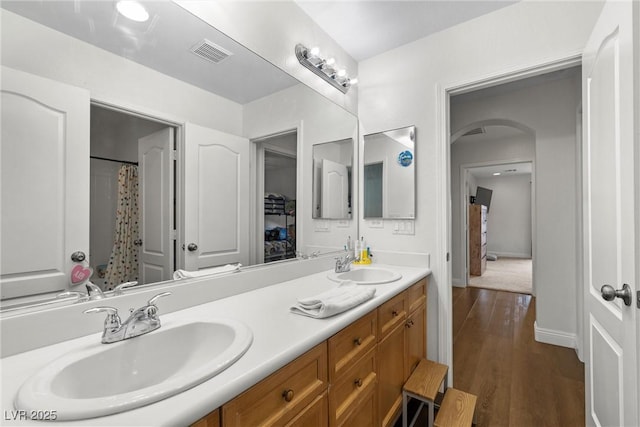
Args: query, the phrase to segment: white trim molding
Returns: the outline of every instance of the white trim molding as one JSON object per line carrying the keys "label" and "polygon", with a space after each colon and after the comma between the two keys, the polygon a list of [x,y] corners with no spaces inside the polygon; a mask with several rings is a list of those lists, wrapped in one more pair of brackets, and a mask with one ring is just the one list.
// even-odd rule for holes
{"label": "white trim molding", "polygon": [[577,336],[578,335],[561,331],[543,328],[539,327],[536,320],[534,326],[535,340],[539,342],[560,346],[575,349],[577,349]]}

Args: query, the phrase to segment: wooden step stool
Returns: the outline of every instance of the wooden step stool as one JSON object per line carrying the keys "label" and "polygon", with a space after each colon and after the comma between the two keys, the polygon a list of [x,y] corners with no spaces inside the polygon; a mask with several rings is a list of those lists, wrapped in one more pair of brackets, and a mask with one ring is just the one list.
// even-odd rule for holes
{"label": "wooden step stool", "polygon": [[474,415],[477,398],[475,395],[458,390],[450,387],[446,392],[443,400],[440,406],[434,425],[436,427],[470,427],[474,421]]}
{"label": "wooden step stool", "polygon": [[414,417],[409,425],[413,426],[423,406],[428,404],[428,427],[434,426],[434,410],[436,397],[442,384],[444,384],[444,390],[447,390],[447,380],[448,366],[431,361],[426,359],[422,359],[403,387],[403,421],[402,423],[403,427],[408,427],[408,413],[407,409],[408,405],[408,398],[414,398],[420,400],[421,404]]}

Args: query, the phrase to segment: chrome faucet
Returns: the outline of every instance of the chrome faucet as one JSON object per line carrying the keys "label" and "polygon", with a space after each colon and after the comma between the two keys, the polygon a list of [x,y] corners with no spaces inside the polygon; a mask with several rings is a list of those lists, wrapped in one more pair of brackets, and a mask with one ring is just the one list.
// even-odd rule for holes
{"label": "chrome faucet", "polygon": [[161,324],[158,315],[158,309],[155,303],[160,298],[166,296],[171,295],[171,292],[166,292],[153,296],[146,305],[135,310],[132,309],[130,316],[126,321],[122,322],[116,308],[104,306],[92,308],[84,311],[85,314],[103,312],[107,312],[107,316],[105,320],[102,338],[102,343],[106,344],[120,341],[139,336],[160,328]]}
{"label": "chrome faucet", "polygon": [[82,292],[76,291],[67,291],[56,295],[56,298],[76,297],[78,302],[90,301],[95,300],[103,299],[106,297],[101,288],[89,281],[84,284],[87,290],[86,294]]}
{"label": "chrome faucet", "polygon": [[355,260],[352,253],[351,252],[347,252],[343,258],[339,257],[337,257],[336,256],[335,273],[339,273],[346,272],[350,271],[351,266],[351,262]]}

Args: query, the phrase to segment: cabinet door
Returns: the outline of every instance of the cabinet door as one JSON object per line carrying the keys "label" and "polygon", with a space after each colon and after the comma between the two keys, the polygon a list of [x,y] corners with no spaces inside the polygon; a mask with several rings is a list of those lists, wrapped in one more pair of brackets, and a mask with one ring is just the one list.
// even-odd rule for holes
{"label": "cabinet door", "polygon": [[426,357],[426,310],[425,305],[422,305],[409,316],[405,325],[405,353],[406,357],[405,364],[405,382],[418,364],[420,360]]}
{"label": "cabinet door", "polygon": [[392,424],[401,409],[402,401],[402,389],[405,377],[405,370],[404,365],[405,361],[404,346],[405,329],[404,322],[392,330],[387,337],[378,344],[378,377],[380,426],[388,426]]}
{"label": "cabinet door", "polygon": [[82,251],[89,256],[89,171],[90,103],[88,91],[37,76],[2,67],[1,110],[2,143],[1,148],[1,256],[2,274],[1,299],[62,290],[69,284],[69,273],[73,265],[69,255],[76,251]]}
{"label": "cabinet door", "polygon": [[376,403],[376,396],[375,389],[372,389],[363,399],[360,404],[357,405],[355,409],[345,420],[341,425],[347,427],[368,427],[375,426],[377,422]]}

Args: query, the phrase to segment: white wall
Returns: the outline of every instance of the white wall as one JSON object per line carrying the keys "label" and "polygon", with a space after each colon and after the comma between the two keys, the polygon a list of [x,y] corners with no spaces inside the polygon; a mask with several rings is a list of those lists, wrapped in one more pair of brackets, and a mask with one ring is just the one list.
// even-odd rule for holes
{"label": "white wall", "polygon": [[0,9],[2,44],[2,65],[90,90],[92,98],[122,106],[137,108],[179,121],[186,121],[237,135],[242,132],[242,109],[241,105],[138,64],[2,9]]}
{"label": "white wall", "polygon": [[316,46],[320,48],[322,57],[334,57],[337,65],[346,69],[351,77],[358,77],[358,63],[352,58],[327,34],[293,1],[197,1],[178,0],[176,3],[283,70],[339,105],[356,114],[358,106],[358,87],[354,86],[344,94],[301,65],[296,58],[294,48],[299,42],[309,48]]}
{"label": "white wall", "polygon": [[[535,139],[533,135],[523,133],[519,136],[505,139],[499,139],[476,144],[469,142],[456,141],[451,146],[451,178],[452,245],[451,249],[452,265],[452,277],[453,283],[461,285],[466,284],[465,271],[465,253],[467,249],[466,237],[462,227],[465,212],[469,199],[460,193],[461,189],[461,168],[467,166],[494,163],[518,159],[522,161],[533,161],[535,157]],[[470,195],[475,195],[477,184],[476,179],[470,174],[468,175]],[[452,120],[456,113],[456,109],[452,106]]]}
{"label": "white wall", "polygon": [[[372,247],[403,251],[427,252],[432,254],[432,268],[433,272],[429,294],[429,317],[428,354],[430,358],[450,357],[451,348],[439,348],[440,343],[447,343],[447,339],[438,336],[438,331],[448,325],[440,325],[438,309],[446,304],[446,296],[451,292],[443,279],[446,275],[445,255],[449,248],[442,246],[440,230],[447,225],[439,203],[446,203],[441,190],[448,179],[447,165],[442,163],[443,136],[438,133],[438,124],[446,107],[436,101],[440,89],[472,82],[579,54],[582,50],[602,6],[601,2],[546,2],[522,1],[497,11],[392,50],[359,63],[359,95],[358,112],[363,134],[377,132],[413,124],[417,126],[416,163],[420,165],[417,169],[417,216],[414,236],[394,236],[390,227],[365,229],[365,222],[361,221],[361,227]],[[575,323],[575,316],[565,315],[568,321]],[[567,298],[575,302],[575,293]],[[443,319],[448,316],[447,309],[442,314]]]}
{"label": "white wall", "polygon": [[296,205],[298,214],[297,233],[301,245],[298,249],[306,252],[319,249],[341,249],[346,242],[348,236],[356,236],[357,224],[355,220],[312,220],[313,145],[350,138],[357,140],[358,129],[356,117],[302,84],[300,84],[244,105],[244,136],[254,139],[299,127],[298,165],[302,167],[302,173],[298,177],[298,195]]}
{"label": "white wall", "polygon": [[532,233],[531,174],[479,178],[476,185],[493,190],[487,225],[487,251],[502,257],[509,257],[530,258],[532,253]]}

